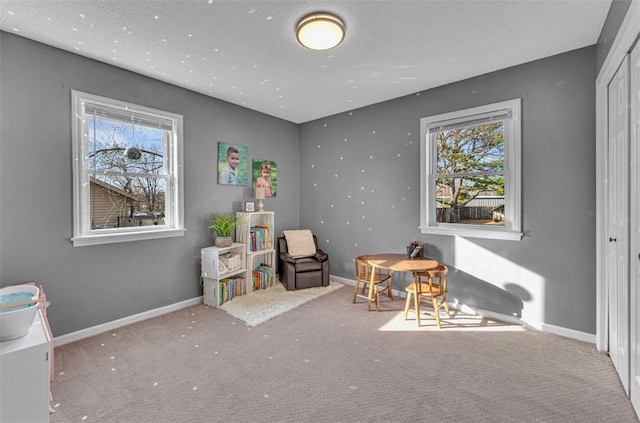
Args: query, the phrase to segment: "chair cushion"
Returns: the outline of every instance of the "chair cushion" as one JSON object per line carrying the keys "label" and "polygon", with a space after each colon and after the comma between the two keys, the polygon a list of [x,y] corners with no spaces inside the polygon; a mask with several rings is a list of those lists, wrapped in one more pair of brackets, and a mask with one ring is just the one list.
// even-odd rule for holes
{"label": "chair cushion", "polygon": [[283,234],[287,242],[287,249],[289,255],[296,258],[301,257],[307,257],[315,255],[316,251],[316,247],[313,238],[312,232],[309,230],[285,230]]}
{"label": "chair cushion", "polygon": [[297,273],[313,271],[320,271],[322,268],[322,263],[314,258],[310,257],[308,258],[301,258],[296,260],[295,267],[295,272]]}

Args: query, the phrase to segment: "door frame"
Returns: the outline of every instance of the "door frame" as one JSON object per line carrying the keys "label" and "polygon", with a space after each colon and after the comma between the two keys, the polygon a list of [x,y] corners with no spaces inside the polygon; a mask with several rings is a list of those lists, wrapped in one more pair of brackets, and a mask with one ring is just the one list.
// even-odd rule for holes
{"label": "door frame", "polygon": [[640,0],[633,0],[628,10],[602,66],[596,80],[596,226],[596,346],[599,351],[609,351],[608,326],[608,305],[606,268],[607,252],[606,248],[608,242],[607,233],[606,180],[608,172],[607,148],[608,144],[608,85],[638,36],[640,25]]}

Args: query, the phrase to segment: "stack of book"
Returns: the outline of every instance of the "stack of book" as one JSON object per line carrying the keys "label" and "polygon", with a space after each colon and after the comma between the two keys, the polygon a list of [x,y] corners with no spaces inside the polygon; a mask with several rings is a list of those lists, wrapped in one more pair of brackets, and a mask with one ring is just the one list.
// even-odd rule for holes
{"label": "stack of book", "polygon": [[221,305],[231,300],[236,297],[246,294],[246,279],[239,277],[234,278],[229,278],[223,279],[219,281],[220,287],[219,304]]}
{"label": "stack of book", "polygon": [[252,271],[252,285],[253,291],[269,288],[273,285],[272,270],[271,266],[265,264],[261,264]]}
{"label": "stack of book", "polygon": [[264,224],[260,224],[251,227],[250,229],[251,245],[251,251],[258,251],[266,249],[272,248],[271,243],[270,233],[271,229],[270,225]]}

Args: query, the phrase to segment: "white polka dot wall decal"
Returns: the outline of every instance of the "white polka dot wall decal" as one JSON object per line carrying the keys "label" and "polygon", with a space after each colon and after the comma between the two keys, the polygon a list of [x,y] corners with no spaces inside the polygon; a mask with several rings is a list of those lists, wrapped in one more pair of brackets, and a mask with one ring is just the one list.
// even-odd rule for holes
{"label": "white polka dot wall decal", "polygon": [[115,371],[117,369],[115,368],[111,368],[111,371]]}
{"label": "white polka dot wall decal", "polygon": [[54,408],[58,408],[60,405],[60,403],[56,403],[54,406]]}
{"label": "white polka dot wall decal", "polygon": [[373,159],[373,156],[371,155],[370,154],[369,159]]}
{"label": "white polka dot wall decal", "polygon": [[350,112],[349,115],[350,117],[352,114],[352,112]]}
{"label": "white polka dot wall decal", "polygon": [[374,130],[373,129],[372,134],[375,134],[377,132]]}
{"label": "white polka dot wall decal", "polygon": [[361,204],[363,205],[366,203],[363,201],[361,201]]}
{"label": "white polka dot wall decal", "polygon": [[395,205],[390,206],[393,208],[395,208]]}
{"label": "white polka dot wall decal", "polygon": [[154,386],[158,386],[158,382],[156,382],[152,385]]}
{"label": "white polka dot wall decal", "polygon": [[335,207],[333,206],[335,205],[331,204],[331,208]]}
{"label": "white polka dot wall decal", "polygon": [[364,185],[362,188],[361,186],[361,190],[363,190],[364,192],[365,188]]}
{"label": "white polka dot wall decal", "polygon": [[111,335],[115,337],[116,335],[116,333],[114,333]]}
{"label": "white polka dot wall decal", "polygon": [[406,134],[408,135],[406,136],[411,136],[411,132],[410,132]]}
{"label": "white polka dot wall decal", "polygon": [[404,197],[403,196],[402,201],[405,201],[407,199]]}
{"label": "white polka dot wall decal", "polygon": [[87,419],[88,417],[89,416],[84,416],[80,419],[83,421]]}
{"label": "white polka dot wall decal", "polygon": [[103,344],[102,342],[101,346],[105,346],[104,342]]}
{"label": "white polka dot wall decal", "polygon": [[372,228],[370,227],[369,226],[368,231],[372,231]]}
{"label": "white polka dot wall decal", "polygon": [[114,358],[114,356],[111,356],[110,359],[113,360]]}
{"label": "white polka dot wall decal", "polygon": [[322,147],[319,145],[316,147],[319,149]]}
{"label": "white polka dot wall decal", "polygon": [[324,221],[322,220],[319,222],[322,224],[324,224]]}
{"label": "white polka dot wall decal", "polygon": [[347,142],[349,140],[346,138],[345,137],[344,142]]}
{"label": "white polka dot wall decal", "polygon": [[218,351],[215,351],[214,354],[218,354]]}
{"label": "white polka dot wall decal", "polygon": [[198,348],[199,346],[200,345],[195,345],[195,348]]}
{"label": "white polka dot wall decal", "polygon": [[343,160],[343,156],[342,157],[341,155],[340,160]]}
{"label": "white polka dot wall decal", "polygon": [[184,334],[182,334],[183,339],[185,337],[187,336]]}
{"label": "white polka dot wall decal", "polygon": [[409,186],[406,187],[407,190],[411,190],[411,187]]}
{"label": "white polka dot wall decal", "polygon": [[65,374],[65,372],[60,372],[59,375],[61,376]]}
{"label": "white polka dot wall decal", "polygon": [[265,19],[267,20],[271,20],[274,18],[271,16],[269,16]]}
{"label": "white polka dot wall decal", "polygon": [[348,221],[345,223],[348,225],[351,223]]}
{"label": "white polka dot wall decal", "polygon": [[196,391],[198,389],[195,385],[192,389],[194,391]]}
{"label": "white polka dot wall decal", "polygon": [[314,166],[312,163],[311,168],[314,168],[315,165]]}
{"label": "white polka dot wall decal", "polygon": [[401,157],[401,154],[399,153],[398,152],[397,157]]}
{"label": "white polka dot wall decal", "polygon": [[317,187],[317,183],[314,183],[314,187]]}
{"label": "white polka dot wall decal", "polygon": [[355,243],[354,246],[357,247],[358,247],[358,243]]}
{"label": "white polka dot wall decal", "polygon": [[334,174],[334,177],[337,178],[338,178],[338,174]]}
{"label": "white polka dot wall decal", "polygon": [[364,214],[361,218],[364,220],[365,218]]}
{"label": "white polka dot wall decal", "polygon": [[326,122],[323,126],[323,127],[327,127],[327,126]]}
{"label": "white polka dot wall decal", "polygon": [[310,360],[309,359],[305,359],[302,361],[306,362],[310,362]]}
{"label": "white polka dot wall decal", "polygon": [[348,197],[350,200],[351,196],[352,195],[347,195],[347,199]]}
{"label": "white polka dot wall decal", "polygon": [[420,96],[420,95],[419,91],[417,94],[416,92],[416,96]]}
{"label": "white polka dot wall decal", "polygon": [[264,396],[264,398],[269,398],[269,394],[263,394]]}

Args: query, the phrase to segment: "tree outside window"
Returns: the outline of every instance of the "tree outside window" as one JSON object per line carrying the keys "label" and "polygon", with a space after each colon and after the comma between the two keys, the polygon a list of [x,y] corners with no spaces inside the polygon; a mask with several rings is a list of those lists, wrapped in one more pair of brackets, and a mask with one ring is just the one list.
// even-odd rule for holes
{"label": "tree outside window", "polygon": [[520,134],[520,99],[508,101],[422,118],[421,123],[421,227],[422,233],[428,233],[516,240],[521,239]]}

